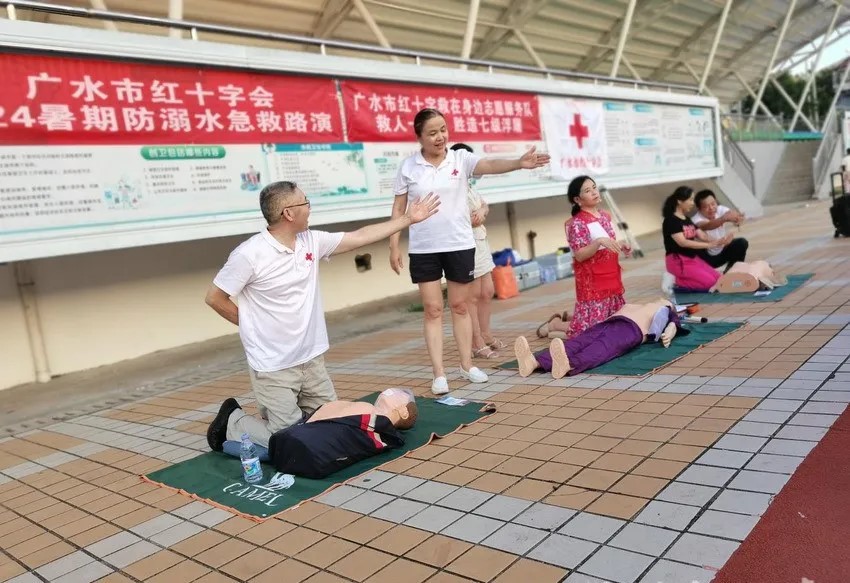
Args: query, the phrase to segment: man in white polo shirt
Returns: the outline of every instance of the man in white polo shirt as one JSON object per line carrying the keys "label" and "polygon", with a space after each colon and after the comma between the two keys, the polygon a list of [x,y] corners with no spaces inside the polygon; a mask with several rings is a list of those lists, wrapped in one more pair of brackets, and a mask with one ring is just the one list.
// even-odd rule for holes
{"label": "man in white polo shirt", "polygon": [[[255,444],[266,448],[271,434],[297,423],[324,404],[337,398],[322,357],[329,345],[318,280],[318,261],[379,241],[436,213],[440,201],[434,196],[412,203],[403,216],[346,233],[331,233],[309,229],[310,201],[294,182],[283,181],[267,185],[260,194],[260,208],[269,226],[237,247],[216,276],[206,296],[206,303],[227,320],[239,326],[239,333],[246,352],[252,386],[262,418],[246,415],[233,398],[225,400],[208,430],[208,443],[213,450],[221,451],[225,440],[239,440],[246,432]],[[238,298],[238,305],[232,301],[230,297]]]}
{"label": "man in white polo shirt", "polygon": [[[697,211],[691,218],[692,222],[712,239],[717,240],[723,239],[727,234],[727,223],[732,223],[739,227],[746,220],[744,215],[718,203],[716,196],[713,191],[706,189],[696,193],[694,200]],[[699,250],[699,255],[710,265],[715,268],[726,266],[724,272],[729,270],[735,263],[745,261],[748,248],[748,243],[747,239],[739,237],[731,240],[726,246],[714,247],[707,249]]]}

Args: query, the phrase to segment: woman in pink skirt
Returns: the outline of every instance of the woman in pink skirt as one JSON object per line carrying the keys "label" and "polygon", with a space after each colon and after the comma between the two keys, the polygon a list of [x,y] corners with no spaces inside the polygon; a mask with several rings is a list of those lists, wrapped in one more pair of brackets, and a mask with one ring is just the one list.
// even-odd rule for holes
{"label": "woman in pink skirt", "polygon": [[576,292],[576,301],[574,313],[568,322],[568,313],[552,316],[549,321],[538,329],[538,337],[573,337],[612,315],[625,304],[624,291],[619,260],[619,253],[629,254],[631,249],[617,242],[610,216],[600,208],[601,197],[595,181],[590,176],[578,176],[571,181],[568,187],[568,198],[572,204],[572,218],[565,224],[569,246],[572,251]]}
{"label": "woman in pink skirt", "polygon": [[675,279],[675,287],[681,291],[706,292],[717,282],[721,274],[713,268],[699,256],[699,251],[714,247],[724,247],[731,242],[733,235],[729,234],[721,239],[712,240],[702,230],[698,229],[687,215],[694,209],[694,192],[690,187],[680,186],[665,200],[662,210],[663,219],[662,232],[666,255],[665,259],[666,269]]}

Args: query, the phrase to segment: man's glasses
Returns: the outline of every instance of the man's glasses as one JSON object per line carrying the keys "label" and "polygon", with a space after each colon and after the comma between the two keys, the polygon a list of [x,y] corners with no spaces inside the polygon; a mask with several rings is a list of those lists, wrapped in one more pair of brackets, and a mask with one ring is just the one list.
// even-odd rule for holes
{"label": "man's glasses", "polygon": [[289,208],[293,208],[307,205],[306,206],[310,207],[312,205],[311,204],[308,198],[305,202],[293,205],[286,206],[281,210],[285,210]]}

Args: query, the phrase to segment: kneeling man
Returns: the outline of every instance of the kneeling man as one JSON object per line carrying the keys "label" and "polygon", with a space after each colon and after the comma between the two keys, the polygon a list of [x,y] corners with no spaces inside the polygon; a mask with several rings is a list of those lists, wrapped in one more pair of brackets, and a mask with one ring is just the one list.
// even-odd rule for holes
{"label": "kneeling man", "polygon": [[[228,418],[227,437],[236,441],[246,432],[257,446],[267,447],[271,434],[297,423],[326,403],[336,400],[334,386],[324,364],[323,354],[328,350],[329,344],[319,285],[319,261],[374,243],[416,223],[426,220],[438,211],[439,199],[432,194],[410,204],[404,215],[385,222],[365,226],[355,231],[332,233],[309,229],[311,202],[295,183],[283,181],[267,185],[260,194],[260,208],[268,226],[235,248],[215,278],[206,296],[206,303],[225,319],[238,326],[248,363],[252,388],[261,412],[261,418],[246,415],[234,407],[235,399],[229,399],[221,406],[218,417]],[[221,451],[223,441],[208,433],[208,442],[212,450]]]}

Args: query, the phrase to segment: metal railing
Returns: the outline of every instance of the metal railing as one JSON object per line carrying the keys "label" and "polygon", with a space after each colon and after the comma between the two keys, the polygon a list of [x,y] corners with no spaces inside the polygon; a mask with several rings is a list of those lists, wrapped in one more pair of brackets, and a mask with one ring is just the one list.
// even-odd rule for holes
{"label": "metal railing", "polygon": [[814,196],[817,197],[825,180],[827,179],[835,154],[836,148],[841,135],[837,130],[837,108],[833,107],[829,112],[823,126],[824,130],[823,136],[819,147],[812,161],[813,166]]}
{"label": "metal railing", "polygon": [[781,115],[774,118],[762,115],[752,116],[744,114],[721,114],[722,125],[735,142],[748,141],[781,141],[785,137],[787,121]]}
{"label": "metal railing", "polygon": [[323,55],[329,49],[338,49],[376,55],[408,58],[418,65],[425,61],[480,67],[490,72],[497,70],[531,73],[550,78],[563,78],[599,84],[603,83],[630,86],[636,89],[650,89],[698,94],[698,86],[692,85],[676,84],[590,74],[561,69],[543,68],[520,64],[478,59],[467,59],[447,54],[425,52],[343,41],[214,24],[149,16],[27,0],[0,0],[0,6],[5,6],[13,19],[16,8],[67,16],[115,22],[121,22],[189,31],[191,38],[196,41],[202,32],[317,47]]}
{"label": "metal railing", "polygon": [[731,167],[748,188],[753,196],[757,195],[756,188],[755,161],[748,157],[747,155],[736,141],[732,133],[721,124],[721,128],[723,143],[723,149],[727,167]]}

